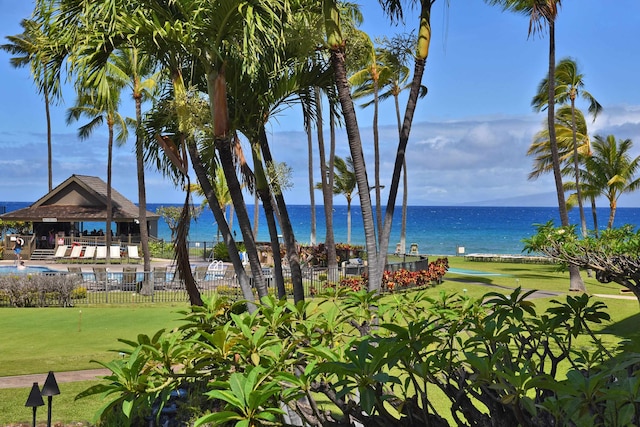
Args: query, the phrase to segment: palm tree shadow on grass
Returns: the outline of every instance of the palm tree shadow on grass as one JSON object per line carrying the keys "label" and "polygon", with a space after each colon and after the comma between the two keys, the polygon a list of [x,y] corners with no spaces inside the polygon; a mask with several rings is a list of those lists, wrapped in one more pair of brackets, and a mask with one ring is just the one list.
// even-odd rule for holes
{"label": "palm tree shadow on grass", "polygon": [[599,334],[613,335],[626,340],[625,352],[640,352],[640,329],[638,329],[638,325],[640,322],[640,313],[637,313],[617,322],[611,323],[599,331]]}

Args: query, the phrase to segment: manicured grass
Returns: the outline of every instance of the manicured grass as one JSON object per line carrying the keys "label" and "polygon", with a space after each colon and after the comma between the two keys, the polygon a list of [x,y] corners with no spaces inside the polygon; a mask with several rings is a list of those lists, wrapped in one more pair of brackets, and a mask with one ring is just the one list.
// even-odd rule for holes
{"label": "manicured grass", "polygon": [[[163,327],[169,329],[176,326],[180,317],[175,311],[186,308],[186,304],[176,304],[100,306],[65,308],[0,309],[0,323],[4,337],[0,343],[0,376],[94,368],[101,366],[90,363],[91,359],[106,361],[118,356],[111,351],[125,346],[117,342],[118,338],[134,339],[139,333],[152,334]],[[569,285],[568,272],[560,272],[552,265],[472,262],[460,257],[449,257],[450,266],[458,269],[499,273],[495,276],[482,276],[448,273],[442,284],[427,291],[435,297],[441,292],[456,292],[478,297],[490,291],[509,293],[516,287],[557,292],[557,296],[535,299],[539,313],[550,306],[552,299],[565,300]],[[634,299],[597,298],[607,305],[612,321],[595,327],[596,332],[612,349],[620,340],[627,339],[635,343],[636,350],[640,350],[640,332],[636,332],[640,313],[638,302]],[[91,421],[96,411],[105,402],[98,396],[74,402],[73,397],[96,382],[69,383],[60,385],[62,394],[54,398],[53,419],[67,424],[73,421]],[[31,420],[31,409],[23,407],[30,389],[0,390],[0,425]],[[620,286],[613,284],[600,284],[593,278],[589,278],[582,273],[589,294],[620,295]],[[45,420],[46,406],[38,410],[38,420]]]}
{"label": "manicured grass", "polygon": [[2,327],[2,344],[0,344],[0,375],[4,376],[53,371],[63,371],[100,368],[98,364],[89,362],[93,359],[103,361],[111,360],[115,355],[111,351],[122,347],[117,338],[135,339],[139,333],[152,334],[162,328],[174,328],[179,317],[176,311],[188,305],[176,303],[172,305],[141,305],[68,308],[12,308],[0,309],[0,323]]}
{"label": "manicured grass", "polygon": [[[52,425],[69,425],[73,423],[74,427],[79,427],[76,423],[80,422],[84,425],[90,425],[97,410],[105,404],[104,400],[100,398],[83,399],[79,401],[74,401],[75,397],[82,391],[98,383],[96,380],[87,382],[63,383],[58,384],[61,394],[52,398]],[[21,388],[19,389],[0,389],[0,426],[20,424],[31,426],[32,418],[32,409],[24,406],[31,388]],[[45,397],[45,405],[37,409],[36,418],[38,425],[45,425],[47,418],[47,401]]]}

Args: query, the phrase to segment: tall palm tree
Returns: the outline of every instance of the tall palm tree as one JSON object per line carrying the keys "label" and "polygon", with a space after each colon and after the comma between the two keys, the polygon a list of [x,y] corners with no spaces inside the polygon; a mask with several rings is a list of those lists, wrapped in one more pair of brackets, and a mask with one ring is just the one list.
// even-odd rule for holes
{"label": "tall palm tree", "polygon": [[[401,135],[402,125],[399,98],[400,93],[404,90],[410,89],[411,85],[407,83],[410,76],[409,61],[414,59],[412,49],[415,45],[415,35],[411,34],[396,35],[391,39],[383,38],[377,55],[380,62],[383,66],[380,71],[379,82],[380,89],[379,98],[380,102],[393,97],[395,108],[399,136]],[[408,195],[408,185],[406,157],[404,157],[402,167],[403,193],[401,227],[400,246],[402,253],[406,253],[406,230]],[[371,96],[373,92],[373,84],[367,83],[354,89],[353,95],[355,99]],[[421,84],[419,95],[420,99],[427,95],[427,88]],[[373,104],[375,100],[371,100],[362,104],[363,109]]]}
{"label": "tall palm tree", "polygon": [[[385,263],[395,204],[402,166],[416,104],[431,40],[431,26],[430,22],[431,8],[435,0],[412,1],[411,3],[419,3],[419,24],[414,74],[396,157],[379,247],[376,237],[374,220],[365,163],[362,151],[362,144],[350,89],[348,85],[344,46],[338,2],[334,0],[325,0],[323,6],[327,46],[331,55],[331,62],[335,75],[337,90],[345,122],[351,156],[353,160],[360,196],[367,253],[369,264],[369,290],[377,292],[380,290],[383,269]],[[384,12],[393,20],[402,18],[402,4],[400,0],[391,1],[381,0]]]}
{"label": "tall palm tree", "polygon": [[[125,143],[128,137],[128,125],[126,119],[119,114],[120,96],[123,86],[114,79],[109,78],[109,97],[101,100],[97,97],[96,90],[88,86],[79,86],[76,104],[67,111],[67,123],[72,123],[86,116],[90,121],[79,128],[78,134],[81,139],[87,139],[97,127],[105,123],[108,130],[107,182],[106,211],[106,246],[111,247],[112,231],[112,168],[114,133],[116,129],[115,142],[121,145]],[[107,250],[106,263],[110,264],[110,254]]]}
{"label": "tall palm tree", "polygon": [[[424,92],[422,82],[426,63],[429,53],[431,38],[431,9],[436,0],[420,0],[418,27],[416,38],[414,56],[415,57],[413,73],[411,84],[398,144],[385,215],[382,235],[380,241],[380,247],[384,254],[378,258],[378,272],[382,272],[385,264],[392,224],[401,171],[405,162],[405,156],[412,124],[418,100]],[[392,16],[403,16],[399,1],[388,2],[386,12]],[[359,192],[361,199],[363,193]]]}
{"label": "tall palm tree", "polygon": [[[575,183],[583,237],[587,237],[586,219],[582,202],[583,198],[581,193],[580,180],[580,168],[578,152],[578,146],[575,111],[576,111],[575,102],[578,96],[589,102],[588,111],[593,117],[594,121],[603,108],[590,93],[584,89],[584,75],[579,72],[577,63],[573,60],[569,58],[563,58],[557,65],[555,71],[555,87],[556,93],[555,102],[559,104],[569,103],[572,114],[572,121],[571,125],[573,141],[573,152]],[[546,108],[548,104],[548,78],[544,78],[541,82],[538,88],[538,95],[534,97],[532,104],[535,110],[540,111]]]}
{"label": "tall palm tree", "polygon": [[[548,101],[547,116],[547,126],[548,126],[554,178],[558,203],[561,225],[569,227],[569,220],[562,179],[554,121],[555,115],[555,66],[556,60],[555,49],[555,26],[559,8],[562,0],[484,0],[493,5],[500,5],[506,10],[526,15],[530,18],[529,25],[529,35],[535,35],[547,27],[549,34],[548,65],[548,86],[547,97]],[[586,288],[577,267],[570,265],[568,269],[570,274],[570,291],[576,291],[585,292]]]}
{"label": "tall palm tree", "polygon": [[10,43],[0,45],[1,49],[15,56],[10,59],[11,65],[17,68],[29,66],[31,74],[38,90],[44,98],[47,132],[47,155],[48,177],[48,190],[51,191],[53,187],[52,168],[52,135],[50,109],[51,103],[61,99],[61,92],[60,81],[47,65],[47,61],[51,60],[51,57],[58,57],[55,52],[57,48],[50,38],[42,30],[39,23],[34,20],[24,19],[20,24],[24,31],[18,35],[5,37]]}
{"label": "tall palm tree", "polygon": [[161,73],[154,73],[156,65],[148,56],[142,55],[138,47],[132,46],[116,51],[113,57],[113,67],[110,75],[119,80],[122,85],[127,85],[131,91],[132,98],[134,99],[136,116],[135,124],[136,134],[135,150],[136,154],[136,164],[138,183],[138,219],[140,227],[140,233],[144,271],[150,273],[151,267],[149,245],[149,237],[147,223],[147,209],[144,164],[142,117],[142,103],[151,99]]}
{"label": "tall palm tree", "polygon": [[584,175],[587,191],[599,195],[604,195],[609,202],[610,212],[607,228],[612,228],[616,212],[618,199],[622,194],[636,191],[640,186],[640,178],[635,176],[640,167],[640,156],[631,157],[630,152],[633,147],[633,143],[630,139],[616,140],[615,135],[602,136],[596,135],[592,144],[592,155],[587,158]]}
{"label": "tall palm tree", "polygon": [[[571,110],[570,106],[564,105],[557,110],[555,126],[560,160],[563,176],[568,177],[575,176],[575,170],[573,166],[574,152],[574,137],[578,143],[577,152],[580,166],[584,166],[586,160],[591,154],[591,144],[587,129],[587,123],[580,109]],[[534,140],[526,154],[534,158],[534,165],[528,179],[535,180],[543,174],[552,172],[552,164],[548,131],[546,127],[534,136]],[[582,194],[583,200],[590,199],[594,234],[598,234],[598,226],[596,204],[596,197],[592,194]],[[572,206],[577,205],[578,193],[568,196],[567,205]],[[572,181],[565,181],[564,186],[565,190],[576,190],[576,184]]]}
{"label": "tall palm tree", "polygon": [[374,177],[375,195],[376,217],[377,229],[379,233],[382,227],[381,189],[380,176],[380,160],[379,137],[378,121],[379,107],[379,96],[380,74],[386,71],[383,64],[381,65],[377,54],[377,50],[373,42],[366,33],[359,31],[356,33],[363,42],[357,45],[360,50],[365,52],[363,63],[361,68],[353,73],[349,78],[349,84],[355,87],[353,96],[354,100],[358,98],[358,93],[363,91],[360,88],[366,87],[371,89],[370,93],[373,97],[372,103],[374,108],[372,128],[373,132],[374,156]]}

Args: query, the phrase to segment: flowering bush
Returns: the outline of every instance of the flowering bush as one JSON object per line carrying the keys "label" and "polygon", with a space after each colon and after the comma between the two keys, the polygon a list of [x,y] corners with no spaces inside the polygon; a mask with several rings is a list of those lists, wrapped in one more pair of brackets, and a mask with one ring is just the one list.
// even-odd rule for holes
{"label": "flowering bush", "polygon": [[[428,286],[431,284],[440,284],[449,267],[447,258],[440,258],[435,261],[430,262],[427,270],[411,271],[405,269],[394,271],[384,270],[382,280],[382,289],[391,292],[398,289],[404,289],[415,286],[420,287]],[[368,278],[366,272],[359,277],[346,277],[341,280],[339,284],[342,287],[347,287],[356,291],[368,288]]]}

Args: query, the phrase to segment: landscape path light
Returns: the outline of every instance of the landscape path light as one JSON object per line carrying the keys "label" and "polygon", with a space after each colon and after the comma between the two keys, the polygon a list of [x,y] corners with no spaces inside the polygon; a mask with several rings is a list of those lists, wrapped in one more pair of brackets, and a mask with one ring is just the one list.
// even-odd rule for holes
{"label": "landscape path light", "polygon": [[52,399],[54,395],[59,395],[60,391],[56,380],[53,371],[49,371],[48,375],[46,379],[41,392],[41,396],[46,396],[48,399],[48,406],[47,427],[51,427],[52,411]]}
{"label": "landscape path light", "polygon": [[36,425],[36,417],[37,407],[45,405],[37,382],[34,382],[33,384],[27,400],[25,404],[26,407],[31,407],[33,411],[33,427],[37,426]]}

